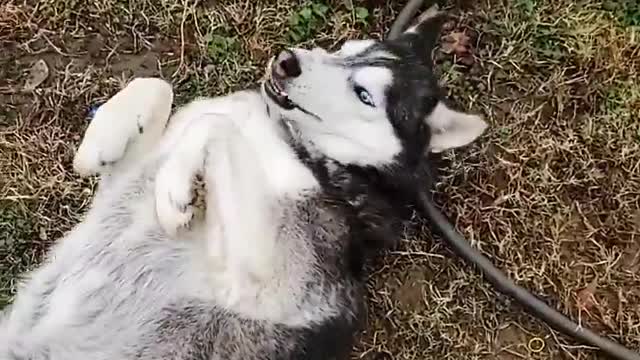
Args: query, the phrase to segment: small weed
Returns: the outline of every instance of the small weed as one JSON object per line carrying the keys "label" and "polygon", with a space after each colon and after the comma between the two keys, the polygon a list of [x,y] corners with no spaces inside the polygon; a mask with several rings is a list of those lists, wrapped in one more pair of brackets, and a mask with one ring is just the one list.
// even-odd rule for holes
{"label": "small weed", "polygon": [[323,24],[327,20],[326,16],[329,9],[327,5],[317,2],[304,4],[300,9],[296,11],[290,16],[289,21],[290,29],[288,35],[290,40],[296,43],[310,39]]}
{"label": "small weed", "polygon": [[38,236],[34,230],[38,226],[33,223],[30,214],[16,204],[3,200],[0,204],[0,309],[3,309],[11,300],[16,290],[17,276],[23,273],[31,268],[35,262],[31,261],[41,249],[35,243]]}
{"label": "small weed", "polygon": [[366,26],[369,24],[370,14],[368,9],[363,7],[355,7],[354,10],[355,20],[356,24],[360,24]]}
{"label": "small weed", "polygon": [[636,0],[624,0],[620,1],[608,1],[603,4],[604,9],[612,12],[619,20],[624,26],[640,26],[640,3]]}
{"label": "small weed", "polygon": [[225,36],[217,34],[207,34],[204,39],[206,43],[206,49],[207,55],[213,62],[217,63],[221,63],[233,56],[239,49],[239,42],[235,36]]}
{"label": "small weed", "polygon": [[211,84],[207,83],[204,79],[195,75],[190,75],[178,88],[179,91],[176,91],[176,103],[184,104],[196,97],[205,96],[209,92]]}
{"label": "small weed", "polygon": [[522,9],[525,15],[530,16],[534,14],[538,5],[536,0],[516,0],[514,5],[518,8]]}
{"label": "small weed", "polygon": [[548,60],[559,61],[563,59],[567,54],[566,49],[563,45],[563,39],[558,34],[559,30],[553,26],[541,25],[538,26],[534,35],[534,40],[533,45],[539,54]]}
{"label": "small weed", "polygon": [[623,121],[627,122],[627,124],[634,123],[638,116],[640,116],[640,86],[631,81],[618,81],[608,90],[603,103],[602,112],[616,117]]}

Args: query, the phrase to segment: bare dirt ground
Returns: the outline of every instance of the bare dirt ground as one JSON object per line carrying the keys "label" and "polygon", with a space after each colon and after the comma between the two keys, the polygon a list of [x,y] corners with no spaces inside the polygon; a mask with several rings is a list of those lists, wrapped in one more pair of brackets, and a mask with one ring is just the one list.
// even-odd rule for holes
{"label": "bare dirt ground", "polygon": [[[461,232],[520,284],[540,295],[545,301],[591,327],[635,349],[640,349],[640,7],[637,1],[506,0],[460,1],[446,2],[454,16],[443,35],[442,45],[435,55],[443,83],[459,106],[484,114],[492,126],[477,144],[445,155],[438,198]],[[11,301],[19,274],[39,263],[48,246],[82,218],[95,182],[78,178],[71,172],[71,159],[87,121],[90,108],[109,97],[132,76],[161,76],[173,82],[181,104],[195,96],[213,95],[244,87],[260,77],[267,58],[279,47],[298,42],[335,47],[348,37],[382,36],[405,1],[353,1],[357,9],[349,10],[342,1],[296,1],[98,0],[85,2],[62,0],[5,0],[0,3],[0,307]],[[370,280],[370,317],[354,356],[370,359],[596,359],[602,356],[553,332],[496,291],[425,231],[406,232],[402,249],[381,257]]]}

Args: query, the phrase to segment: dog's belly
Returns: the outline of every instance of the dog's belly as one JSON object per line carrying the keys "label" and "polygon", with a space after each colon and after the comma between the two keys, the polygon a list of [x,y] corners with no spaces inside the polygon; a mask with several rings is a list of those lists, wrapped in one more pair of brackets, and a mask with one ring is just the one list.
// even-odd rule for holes
{"label": "dog's belly", "polygon": [[[64,264],[65,271],[59,272],[53,281],[33,284],[25,289],[13,310],[30,316],[28,323],[19,332],[11,333],[6,346],[0,342],[0,359],[19,360],[149,360],[153,359],[194,360],[286,360],[307,358],[306,351],[314,349],[316,338],[330,337],[332,342],[348,340],[355,327],[351,320],[340,319],[339,323],[307,329],[289,327],[266,321],[252,321],[220,308],[215,300],[215,293],[208,276],[198,265],[199,260],[194,254],[199,251],[191,242],[179,242],[160,237],[151,237],[139,242],[125,236],[101,247],[94,243],[69,263],[51,263],[38,270],[47,273]],[[321,350],[332,353],[335,349],[324,349],[324,343]],[[115,242],[128,244],[119,247]]]}
{"label": "dog's belly", "polygon": [[[308,345],[304,342],[326,337],[335,341],[348,340],[354,325],[350,316],[344,323],[321,327],[316,330],[287,327],[276,321],[253,321],[222,308],[221,295],[231,283],[219,282],[206,251],[203,233],[178,240],[167,238],[154,221],[132,222],[129,209],[115,211],[108,216],[90,216],[53,249],[51,261],[38,270],[26,287],[21,290],[6,323],[0,323],[0,359],[20,360],[185,359],[296,359],[314,346],[327,351],[324,344]],[[333,220],[329,212],[320,212],[314,201],[298,208],[293,203],[286,206],[293,213],[283,216],[284,233],[287,252],[280,253],[289,263],[298,264],[299,268],[283,267],[283,278],[275,282],[281,286],[284,280],[293,282],[275,295],[277,288],[266,291],[263,298],[277,298],[274,304],[265,301],[257,302],[255,308],[264,315],[272,312],[273,305],[291,302],[292,310],[298,309],[302,316],[310,316],[314,323],[334,322],[326,318],[353,313],[352,298],[345,289],[337,293],[332,288],[343,278],[318,274],[305,282],[292,280],[305,273],[315,257],[322,253],[323,263],[330,264],[327,259],[339,256],[341,250],[331,247],[343,232],[342,222]],[[299,310],[294,297],[309,295],[311,302]],[[308,248],[307,238],[323,250]],[[322,290],[330,277],[331,288]],[[309,290],[321,291],[315,295],[307,294]],[[281,313],[290,313],[286,306]],[[307,289],[296,295],[298,289]]]}
{"label": "dog's belly", "polygon": [[[81,238],[83,228],[62,241],[60,248],[53,252],[53,261],[41,267],[16,301],[8,322],[9,333],[5,343],[0,330],[0,359],[19,360],[68,360],[161,359],[218,360],[297,359],[308,346],[299,342],[310,329],[293,328],[268,321],[250,320],[220,307],[218,288],[209,271],[211,267],[202,256],[203,251],[197,239],[176,240],[167,238],[160,232],[130,228],[119,233],[116,238]],[[339,334],[334,328],[322,329],[322,333]],[[351,329],[353,325],[348,321],[338,327]]]}
{"label": "dog's belly", "polygon": [[[187,299],[207,299],[205,272],[199,270],[192,254],[196,251],[192,243],[172,241],[150,231],[131,231],[132,236],[125,233],[114,239],[87,239],[84,244],[76,243],[72,246],[84,246],[83,251],[75,251],[75,258],[55,258],[41,269],[16,300],[8,320],[8,359],[43,359],[118,359],[133,358],[143,342],[152,342],[160,322],[166,318],[168,309],[179,314]],[[78,241],[78,237],[61,241]]]}

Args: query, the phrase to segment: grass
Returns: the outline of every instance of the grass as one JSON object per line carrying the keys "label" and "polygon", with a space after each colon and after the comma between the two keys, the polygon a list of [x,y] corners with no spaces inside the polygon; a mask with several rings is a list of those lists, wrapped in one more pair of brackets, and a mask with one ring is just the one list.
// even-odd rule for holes
{"label": "grass", "polygon": [[[472,6],[462,1],[450,2],[454,18],[445,31],[469,37],[471,59],[440,51],[435,54],[440,76],[459,105],[485,115],[492,127],[478,144],[445,155],[438,198],[461,232],[520,284],[537,293],[550,304],[583,323],[635,349],[640,349],[640,31],[640,9],[635,1],[586,0],[484,0]],[[358,0],[350,10],[341,1],[283,2],[163,0],[32,1],[7,0],[0,7],[0,160],[0,307],[10,301],[18,275],[37,264],[50,244],[81,219],[95,184],[79,179],[71,173],[71,160],[83,130],[90,107],[109,97],[131,76],[156,75],[173,81],[181,104],[195,96],[220,94],[246,86],[260,78],[266,61],[276,49],[294,42],[334,47],[347,38],[382,37],[402,4]],[[406,232],[402,250],[382,256],[370,281],[370,319],[353,356],[369,359],[597,359],[599,354],[553,332],[496,291],[429,233],[419,220]],[[50,75],[35,91],[21,90],[30,66],[40,58],[48,63]],[[527,344],[543,341],[541,352]]]}

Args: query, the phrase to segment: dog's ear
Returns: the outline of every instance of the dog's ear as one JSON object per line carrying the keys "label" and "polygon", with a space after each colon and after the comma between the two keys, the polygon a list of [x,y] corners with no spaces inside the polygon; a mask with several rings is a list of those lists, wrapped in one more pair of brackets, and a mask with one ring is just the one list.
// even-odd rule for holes
{"label": "dog's ear", "polygon": [[438,153],[448,149],[464,146],[472,142],[480,136],[486,129],[488,125],[480,116],[456,111],[450,108],[440,100],[432,112],[426,117],[425,122],[430,129],[431,135],[429,146],[429,152]]}
{"label": "dog's ear", "polygon": [[440,33],[443,25],[448,19],[444,12],[439,11],[437,5],[434,5],[420,15],[415,25],[410,27],[400,36],[399,40],[407,44],[418,57],[426,60],[431,64],[431,55],[440,37]]}

